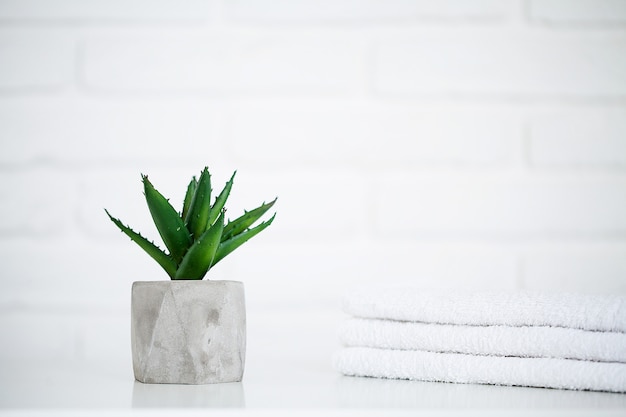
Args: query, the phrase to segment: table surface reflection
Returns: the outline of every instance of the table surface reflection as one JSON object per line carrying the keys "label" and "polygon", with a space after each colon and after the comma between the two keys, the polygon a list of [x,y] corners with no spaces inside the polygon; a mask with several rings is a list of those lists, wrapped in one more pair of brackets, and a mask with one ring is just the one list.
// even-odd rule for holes
{"label": "table surface reflection", "polygon": [[626,395],[606,393],[465,384],[455,384],[345,377],[334,372],[331,365],[332,352],[338,348],[333,325],[337,320],[337,316],[314,313],[302,316],[279,314],[248,321],[248,349],[244,379],[239,383],[204,385],[164,385],[139,383],[133,379],[130,357],[75,361],[5,361],[0,364],[0,416],[15,415],[131,415],[293,415],[295,410],[300,415],[319,415],[321,410],[326,415],[532,415],[570,416],[583,415],[626,416]]}

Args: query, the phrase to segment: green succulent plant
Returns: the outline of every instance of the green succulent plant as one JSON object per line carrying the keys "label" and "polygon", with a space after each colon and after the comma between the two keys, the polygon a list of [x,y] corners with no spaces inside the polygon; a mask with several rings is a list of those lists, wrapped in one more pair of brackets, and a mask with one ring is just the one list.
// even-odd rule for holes
{"label": "green succulent plant", "polygon": [[188,185],[181,213],[177,212],[165,197],[155,189],[146,175],[142,175],[145,198],[154,223],[169,253],[165,252],[156,245],[115,218],[105,209],[106,214],[115,225],[154,259],[167,273],[172,280],[201,280],[212,267],[244,243],[268,227],[274,220],[276,213],[268,220],[252,227],[275,203],[276,199],[249,211],[244,211],[243,215],[231,221],[225,221],[225,204],[232,188],[235,172],[211,205],[211,176],[206,166],[202,171],[198,179],[194,176]]}

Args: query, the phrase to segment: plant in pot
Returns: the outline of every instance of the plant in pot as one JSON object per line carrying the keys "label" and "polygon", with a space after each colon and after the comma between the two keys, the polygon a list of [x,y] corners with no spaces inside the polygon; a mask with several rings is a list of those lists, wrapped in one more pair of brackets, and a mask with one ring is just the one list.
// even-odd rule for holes
{"label": "plant in pot", "polygon": [[153,220],[167,250],[165,251],[105,211],[112,222],[155,260],[168,274],[170,281],[140,281],[132,283],[131,336],[134,375],[138,381],[146,383],[165,383],[198,384],[241,381],[244,372],[246,337],[246,322],[243,283],[235,281],[211,281],[203,279],[210,269],[244,243],[268,227],[274,220],[276,213],[268,220],[254,225],[274,204],[276,200],[263,204],[233,220],[225,220],[225,204],[232,189],[235,172],[211,205],[211,175],[205,166],[198,179],[194,176],[188,185],[181,213],[177,212],[163,195],[158,192],[146,176],[142,175],[145,198]]}

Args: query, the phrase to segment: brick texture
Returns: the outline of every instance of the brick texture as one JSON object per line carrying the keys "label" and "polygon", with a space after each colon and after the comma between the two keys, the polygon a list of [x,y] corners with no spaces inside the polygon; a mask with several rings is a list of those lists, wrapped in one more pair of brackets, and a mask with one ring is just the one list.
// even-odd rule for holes
{"label": "brick texture", "polygon": [[390,1],[374,0],[361,1],[347,0],[325,0],[321,1],[307,0],[289,1],[285,0],[275,1],[270,4],[258,2],[251,0],[238,0],[225,3],[227,16],[235,20],[249,21],[276,22],[326,21],[335,22],[408,21],[418,19],[437,18],[441,19],[476,18],[490,19],[503,17],[507,9],[507,2],[495,0],[474,0],[470,1],[448,0],[434,2],[418,0],[412,1],[394,0]]}
{"label": "brick texture", "polygon": [[174,39],[96,39],[86,41],[82,74],[85,84],[89,89],[144,91],[173,91],[244,92],[272,93],[313,92],[342,93],[362,90],[365,86],[364,49],[357,43],[306,36],[297,38],[269,36],[261,38],[257,35],[224,39],[220,36]]}
{"label": "brick texture", "polygon": [[398,95],[415,94],[443,95],[452,94],[487,96],[498,95],[531,96],[595,96],[626,97],[626,57],[620,51],[626,50],[626,38],[622,35],[605,38],[575,34],[536,35],[500,34],[455,34],[425,36],[413,41],[404,40],[378,43],[375,56],[375,88],[381,93]]}
{"label": "brick texture", "polygon": [[524,287],[536,290],[543,289],[558,290],[566,287],[571,291],[605,294],[617,294],[624,293],[626,284],[624,277],[626,273],[626,249],[623,245],[583,244],[560,247],[551,246],[540,251],[535,250],[525,256],[524,261]]}
{"label": "brick texture", "polygon": [[0,78],[0,90],[5,91],[24,89],[56,89],[67,87],[73,83],[75,75],[75,64],[74,60],[75,46],[72,38],[47,31],[17,31],[0,28]]}
{"label": "brick texture", "polygon": [[63,234],[72,223],[72,212],[76,202],[75,184],[70,176],[62,173],[49,173],[42,169],[24,172],[0,172],[0,191],[4,197],[0,202],[0,236],[19,238],[21,236],[51,236]]}
{"label": "brick texture", "polygon": [[617,23],[622,24],[626,23],[626,4],[620,0],[531,0],[529,3],[529,13],[530,17],[533,21],[544,22],[555,24],[569,24],[584,23],[608,24]]}
{"label": "brick texture", "polygon": [[206,19],[209,9],[209,2],[201,0],[164,1],[148,2],[141,0],[56,0],[52,1],[40,0],[5,0],[0,5],[0,19],[5,19],[10,21],[21,20],[38,20],[46,22],[87,21],[107,20],[120,21],[164,21],[184,19],[189,20],[197,20]]}
{"label": "brick texture", "polygon": [[0,99],[0,123],[3,127],[4,141],[0,143],[0,162],[6,164],[26,163],[36,160],[55,160],[67,163],[139,161],[163,161],[202,164],[204,160],[203,155],[223,156],[223,147],[215,136],[217,107],[208,100],[177,100],[107,99],[103,100],[47,97],[10,97]]}
{"label": "brick texture", "polygon": [[470,164],[503,165],[513,160],[521,138],[521,120],[513,113],[494,109],[486,110],[445,109],[445,118],[441,108],[389,105],[364,106],[353,101],[343,102],[334,99],[315,104],[289,101],[274,102],[271,107],[264,103],[248,103],[232,109],[229,129],[232,136],[232,147],[237,156],[247,161],[260,160],[284,165],[303,164],[330,164],[343,165],[352,163],[363,164],[371,163],[398,166],[414,166],[418,164]]}
{"label": "brick texture", "polygon": [[212,269],[208,278],[244,281],[251,322],[270,316],[290,320],[295,310],[328,320],[339,315],[340,296],[354,286],[377,283],[410,284],[426,289],[503,290],[528,289],[626,294],[624,283],[626,236],[626,2],[609,0],[572,0],[312,1],[193,0],[148,2],[141,0],[8,0],[0,2],[0,213],[0,260],[3,266],[0,296],[0,330],[12,343],[0,348],[0,359],[93,360],[115,357],[127,361],[130,287],[133,281],[167,279],[165,272],[107,219],[104,208],[160,244],[142,193],[140,174],[145,173],[178,210],[187,184],[206,164],[211,168],[214,193],[238,170],[226,213],[231,219],[278,196],[276,223]]}
{"label": "brick texture", "polygon": [[540,113],[531,118],[530,125],[530,156],[532,164],[542,166],[574,166],[581,165],[599,167],[611,167],[622,168],[626,166],[626,109],[602,108],[590,110],[580,110]]}
{"label": "brick texture", "polygon": [[376,203],[377,223],[381,233],[396,235],[452,235],[459,234],[519,237],[561,235],[602,235],[623,237],[626,233],[626,219],[622,214],[626,208],[626,183],[623,179],[599,180],[593,179],[574,181],[557,178],[526,179],[522,180],[476,176],[455,177],[428,175],[409,180],[390,178],[380,185]]}

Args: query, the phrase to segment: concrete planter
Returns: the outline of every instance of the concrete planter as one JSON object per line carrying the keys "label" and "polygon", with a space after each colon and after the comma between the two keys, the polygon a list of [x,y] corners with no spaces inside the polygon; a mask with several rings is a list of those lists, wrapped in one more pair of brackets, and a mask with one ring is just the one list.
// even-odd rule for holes
{"label": "concrete planter", "polygon": [[138,381],[146,383],[200,384],[241,381],[244,369],[246,340],[246,325],[244,291],[242,283],[233,281],[199,281],[181,280],[177,281],[152,281],[134,282],[132,288],[131,334],[134,375]]}

